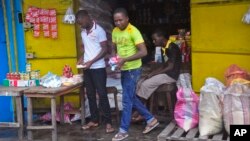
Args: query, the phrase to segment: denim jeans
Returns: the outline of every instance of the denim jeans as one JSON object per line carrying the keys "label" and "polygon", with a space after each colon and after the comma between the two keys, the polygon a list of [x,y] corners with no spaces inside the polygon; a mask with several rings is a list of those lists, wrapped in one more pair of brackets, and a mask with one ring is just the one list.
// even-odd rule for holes
{"label": "denim jeans", "polygon": [[110,123],[111,125],[111,112],[109,103],[107,95],[106,84],[107,76],[105,68],[102,68],[98,69],[90,69],[84,70],[84,79],[87,96],[89,103],[91,117],[91,121],[96,122],[100,121],[99,120],[99,112],[98,107],[96,101],[96,93],[98,93],[99,97],[99,108],[100,110],[103,114],[104,119],[104,123]]}
{"label": "denim jeans", "polygon": [[121,119],[120,132],[128,132],[129,126],[131,121],[132,109],[133,108],[135,108],[147,121],[147,122],[152,120],[153,118],[152,114],[150,113],[140,100],[136,95],[136,84],[141,74],[141,68],[136,69],[123,71],[121,71],[121,81],[123,93],[122,101],[123,107],[122,115]]}

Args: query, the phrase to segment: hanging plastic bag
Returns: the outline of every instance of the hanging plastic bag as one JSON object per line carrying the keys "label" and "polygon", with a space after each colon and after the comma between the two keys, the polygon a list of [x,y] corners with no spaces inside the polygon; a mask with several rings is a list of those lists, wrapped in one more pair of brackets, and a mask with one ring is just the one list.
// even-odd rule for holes
{"label": "hanging plastic bag", "polygon": [[72,6],[69,6],[65,14],[63,19],[63,23],[70,24],[74,24],[75,22],[75,16],[73,12]]}
{"label": "hanging plastic bag", "polygon": [[250,8],[249,6],[248,12],[243,16],[242,21],[242,22],[246,24],[250,24]]}

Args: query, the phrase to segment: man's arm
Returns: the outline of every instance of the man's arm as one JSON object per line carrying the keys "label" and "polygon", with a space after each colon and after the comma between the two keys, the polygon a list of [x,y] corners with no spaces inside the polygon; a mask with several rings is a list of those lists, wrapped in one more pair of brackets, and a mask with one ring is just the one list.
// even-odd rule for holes
{"label": "man's arm", "polygon": [[156,75],[166,73],[168,71],[172,70],[174,66],[174,63],[170,61],[166,61],[168,62],[161,67],[152,71],[150,74],[148,74],[147,78],[149,78]]}
{"label": "man's arm", "polygon": [[138,50],[136,54],[133,55],[126,58],[121,58],[118,63],[118,68],[122,68],[121,67],[124,63],[128,61],[132,61],[138,59],[139,59],[147,55],[147,50],[144,42],[142,43],[141,43],[137,45],[136,46]]}

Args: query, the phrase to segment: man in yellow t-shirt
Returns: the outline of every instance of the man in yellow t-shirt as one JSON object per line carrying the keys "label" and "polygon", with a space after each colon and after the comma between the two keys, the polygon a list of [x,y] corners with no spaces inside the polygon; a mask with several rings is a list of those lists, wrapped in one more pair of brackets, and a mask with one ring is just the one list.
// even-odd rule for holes
{"label": "man in yellow t-shirt", "polygon": [[132,109],[133,107],[147,120],[147,125],[143,132],[145,134],[149,132],[156,127],[159,123],[157,119],[153,117],[153,116],[141,102],[136,95],[136,83],[140,76],[141,72],[141,58],[147,55],[147,52],[145,44],[141,34],[137,28],[129,23],[128,15],[126,10],[122,8],[117,8],[114,12],[113,16],[115,25],[116,26],[113,30],[112,35],[112,41],[115,47],[117,53],[120,59],[118,61],[118,66],[117,64],[118,69],[121,69],[121,81],[123,93],[122,104],[123,104],[123,108],[121,120],[121,124],[118,132],[112,139],[112,141],[119,141],[124,139],[128,137],[128,131],[131,119]]}

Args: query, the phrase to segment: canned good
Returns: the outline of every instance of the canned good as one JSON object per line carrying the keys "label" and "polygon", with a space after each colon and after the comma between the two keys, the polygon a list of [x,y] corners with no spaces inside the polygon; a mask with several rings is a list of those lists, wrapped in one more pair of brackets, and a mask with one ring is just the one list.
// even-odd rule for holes
{"label": "canned good", "polygon": [[31,65],[32,64],[28,63],[26,65],[26,72],[30,72],[31,70]]}
{"label": "canned good", "polygon": [[31,71],[30,74],[30,79],[36,79],[36,71]]}
{"label": "canned good", "polygon": [[40,70],[36,70],[35,73],[36,71],[35,75],[36,79],[39,79],[40,77]]}
{"label": "canned good", "polygon": [[26,72],[24,75],[24,80],[30,80],[30,73]]}
{"label": "canned good", "polygon": [[23,80],[24,80],[24,73],[22,73],[24,72],[20,73],[20,79]]}
{"label": "canned good", "polygon": [[11,73],[7,73],[6,76],[7,79],[11,79]]}

